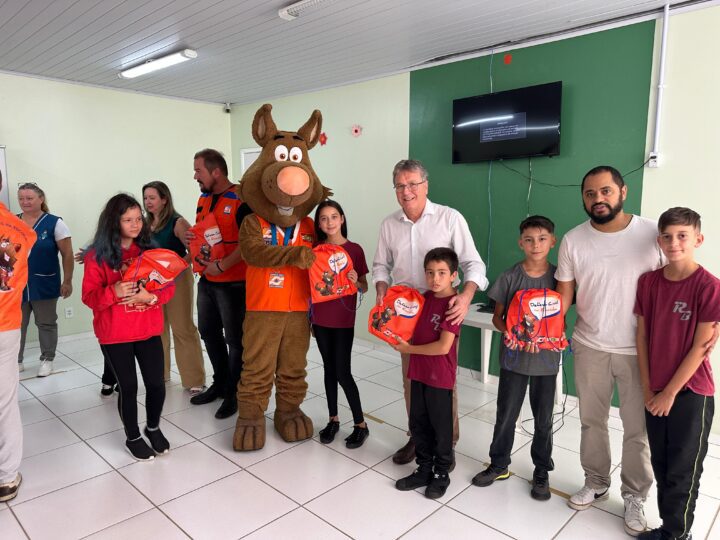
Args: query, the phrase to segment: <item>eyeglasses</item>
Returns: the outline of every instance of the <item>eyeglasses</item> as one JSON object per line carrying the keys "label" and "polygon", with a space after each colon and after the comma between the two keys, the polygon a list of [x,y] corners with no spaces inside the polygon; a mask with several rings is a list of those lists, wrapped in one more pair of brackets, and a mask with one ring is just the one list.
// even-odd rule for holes
{"label": "eyeglasses", "polygon": [[408,189],[412,192],[416,192],[421,184],[425,183],[428,180],[424,180],[421,182],[416,182],[405,184],[395,184],[393,187],[394,191],[400,193]]}

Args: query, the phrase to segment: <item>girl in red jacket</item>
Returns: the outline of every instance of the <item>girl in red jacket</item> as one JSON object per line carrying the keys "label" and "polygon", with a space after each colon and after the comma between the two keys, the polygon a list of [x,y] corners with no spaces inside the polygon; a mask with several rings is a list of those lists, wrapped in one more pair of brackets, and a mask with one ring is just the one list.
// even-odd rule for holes
{"label": "girl in red jacket", "polygon": [[[109,200],[100,216],[94,241],[85,258],[85,270],[82,286],[82,301],[93,310],[93,325],[95,333],[117,381],[119,388],[118,408],[127,438],[126,447],[137,460],[152,460],[156,454],[166,454],[170,445],[158,427],[165,396],[163,354],[163,348],[160,336],[163,331],[163,313],[161,306],[169,301],[175,292],[172,284],[152,294],[136,282],[120,280],[127,261],[137,257],[151,245],[151,230],[144,220],[140,204],[131,195],[119,194]],[[137,381],[135,358],[138,363],[147,392],[146,399],[147,426],[143,431],[150,442],[151,448],[140,434],[137,417]]]}

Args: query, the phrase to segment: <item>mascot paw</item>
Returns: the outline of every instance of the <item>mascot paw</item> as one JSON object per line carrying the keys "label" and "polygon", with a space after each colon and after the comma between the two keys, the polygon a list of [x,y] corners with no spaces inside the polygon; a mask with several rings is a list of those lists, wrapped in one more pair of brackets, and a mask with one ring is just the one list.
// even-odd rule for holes
{"label": "mascot paw", "polygon": [[282,438],[287,442],[292,442],[304,440],[312,437],[313,433],[313,427],[312,420],[299,409],[292,411],[286,412],[275,410],[274,421],[275,428]]}
{"label": "mascot paw", "polygon": [[311,268],[314,262],[316,257],[312,249],[304,246],[300,247],[300,260],[298,266],[302,269],[307,269]]}
{"label": "mascot paw", "polygon": [[244,419],[238,417],[233,439],[233,447],[235,451],[249,451],[264,448],[266,431],[265,426],[265,417],[261,417],[257,419]]}

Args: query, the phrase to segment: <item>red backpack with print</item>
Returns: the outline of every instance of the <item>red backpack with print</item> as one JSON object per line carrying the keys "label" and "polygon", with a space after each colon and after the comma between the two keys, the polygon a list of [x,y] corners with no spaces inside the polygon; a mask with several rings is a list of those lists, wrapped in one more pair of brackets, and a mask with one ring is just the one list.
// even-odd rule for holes
{"label": "red backpack with print", "polygon": [[315,260],[308,273],[310,281],[311,300],[313,304],[324,302],[358,293],[356,285],[349,280],[347,275],[353,268],[352,260],[346,251],[340,246],[326,243],[317,246],[312,250],[315,254]]}
{"label": "red backpack with print", "polygon": [[382,340],[391,344],[398,344],[397,337],[401,337],[404,341],[410,341],[420,316],[424,302],[424,297],[420,292],[413,288],[405,286],[393,286],[388,289],[381,305],[376,305],[370,310],[368,324],[368,331]]}
{"label": "red backpack with print", "polygon": [[195,236],[190,242],[188,247],[194,272],[201,274],[205,271],[206,267],[214,261],[222,259],[224,252],[222,235],[213,213],[209,213],[199,222],[189,229]]}
{"label": "red backpack with print", "polygon": [[516,292],[506,313],[506,321],[509,337],[505,339],[506,346],[510,348],[524,348],[531,344],[535,344],[540,349],[560,351],[565,349],[568,344],[564,331],[565,329],[561,295],[552,289],[544,289],[522,289]]}

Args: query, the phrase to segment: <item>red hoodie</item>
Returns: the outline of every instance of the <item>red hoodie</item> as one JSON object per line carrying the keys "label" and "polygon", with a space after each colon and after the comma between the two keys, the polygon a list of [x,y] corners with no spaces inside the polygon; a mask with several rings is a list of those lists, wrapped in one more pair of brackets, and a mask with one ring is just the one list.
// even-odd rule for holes
{"label": "red hoodie", "polygon": [[[154,292],[158,298],[158,303],[142,311],[132,309],[125,305],[119,304],[120,300],[115,294],[114,284],[121,280],[121,271],[112,269],[107,263],[97,264],[95,249],[90,251],[85,255],[84,262],[85,269],[82,285],[82,302],[93,310],[93,325],[95,334],[100,344],[110,344],[140,341],[162,334],[164,325],[162,305],[168,302],[174,294],[175,286],[173,282],[163,289]],[[142,252],[134,242],[130,248],[121,250],[123,262],[138,256]]]}

